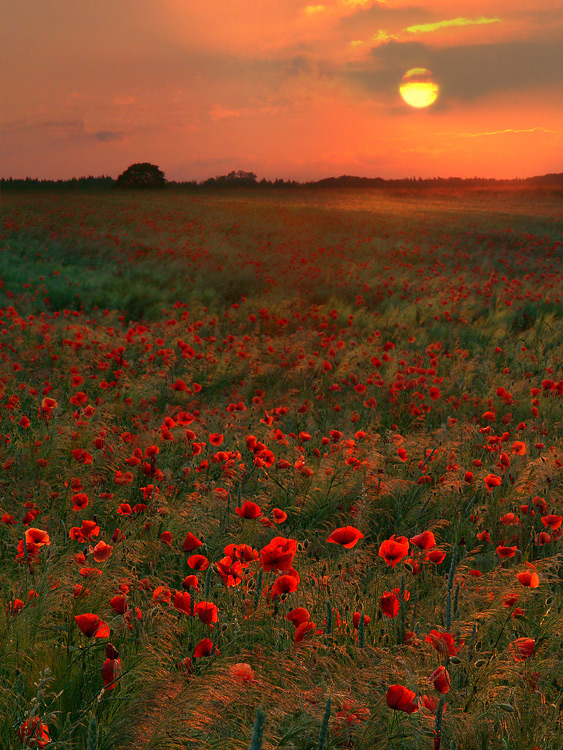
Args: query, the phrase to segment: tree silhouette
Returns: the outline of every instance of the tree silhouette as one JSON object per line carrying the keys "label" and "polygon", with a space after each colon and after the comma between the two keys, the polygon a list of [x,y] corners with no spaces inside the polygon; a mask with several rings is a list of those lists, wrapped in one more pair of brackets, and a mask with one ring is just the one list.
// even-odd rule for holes
{"label": "tree silhouette", "polygon": [[139,163],[129,166],[117,179],[116,183],[117,187],[134,188],[164,187],[166,183],[165,175],[158,166],[148,163]]}

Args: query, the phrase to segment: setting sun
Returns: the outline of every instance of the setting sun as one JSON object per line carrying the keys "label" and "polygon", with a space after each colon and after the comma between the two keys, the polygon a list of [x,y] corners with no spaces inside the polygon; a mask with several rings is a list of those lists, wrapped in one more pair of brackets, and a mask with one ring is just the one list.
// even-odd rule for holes
{"label": "setting sun", "polygon": [[439,88],[430,71],[424,68],[413,68],[406,72],[402,79],[400,86],[400,93],[404,101],[409,105],[416,108],[424,108],[433,104],[437,99],[439,92]]}

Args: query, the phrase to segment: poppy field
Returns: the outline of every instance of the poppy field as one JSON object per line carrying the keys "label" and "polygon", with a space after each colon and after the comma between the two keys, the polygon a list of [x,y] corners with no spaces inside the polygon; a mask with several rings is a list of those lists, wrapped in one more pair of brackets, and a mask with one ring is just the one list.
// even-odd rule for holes
{"label": "poppy field", "polygon": [[563,693],[563,206],[561,193],[515,191],[394,193],[358,190],[195,192],[169,189],[161,192],[3,194],[0,215],[0,748],[191,750],[295,749],[300,750],[555,750],[561,748]]}

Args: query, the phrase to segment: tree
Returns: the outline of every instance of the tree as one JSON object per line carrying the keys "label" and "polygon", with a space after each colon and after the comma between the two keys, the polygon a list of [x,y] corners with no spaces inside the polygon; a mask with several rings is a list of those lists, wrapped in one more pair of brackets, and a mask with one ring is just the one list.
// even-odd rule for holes
{"label": "tree", "polygon": [[134,188],[164,187],[166,183],[166,179],[164,173],[160,170],[158,166],[148,163],[139,163],[129,166],[117,179],[116,183],[117,187]]}

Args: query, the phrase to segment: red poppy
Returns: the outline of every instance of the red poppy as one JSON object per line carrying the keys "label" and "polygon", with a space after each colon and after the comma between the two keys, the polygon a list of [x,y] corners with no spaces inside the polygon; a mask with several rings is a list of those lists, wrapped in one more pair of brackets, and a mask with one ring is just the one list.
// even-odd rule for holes
{"label": "red poppy", "polygon": [[512,453],[516,455],[525,455],[526,453],[526,446],[524,442],[520,441],[515,441],[512,445]]}
{"label": "red poppy", "polygon": [[45,747],[50,741],[49,729],[47,724],[42,722],[37,715],[32,719],[26,719],[18,730],[18,736],[20,740],[27,747],[32,748],[36,747],[41,748]]}
{"label": "red poppy", "polygon": [[300,580],[298,575],[285,574],[276,579],[271,588],[269,593],[272,598],[276,598],[278,596],[296,591]]}
{"label": "red poppy", "polygon": [[535,639],[523,637],[516,640],[509,644],[510,650],[515,661],[522,662],[533,655],[535,646]]}
{"label": "red poppy", "polygon": [[172,598],[172,592],[168,587],[164,586],[159,586],[155,588],[152,596],[154,603],[170,603]]}
{"label": "red poppy", "polygon": [[350,526],[338,528],[331,533],[326,542],[339,544],[342,546],[349,549],[355,546],[359,539],[364,538],[364,536],[357,528]]}
{"label": "red poppy", "polygon": [[563,518],[561,515],[549,514],[541,517],[541,521],[545,528],[549,528],[554,531],[560,528],[563,522]]}
{"label": "red poppy", "polygon": [[418,711],[418,705],[414,701],[415,693],[402,685],[391,685],[388,689],[386,698],[388,706],[394,710],[402,711],[411,714]]}
{"label": "red poppy", "polygon": [[229,557],[239,559],[243,567],[247,566],[251,562],[258,559],[259,555],[258,551],[246,544],[230,544],[224,547],[224,554]]}
{"label": "red poppy", "polygon": [[[354,612],[352,622],[354,629],[358,629],[362,613],[358,612]],[[371,621],[370,617],[364,614],[364,625],[368,625]]]}
{"label": "red poppy", "polygon": [[500,485],[502,481],[501,477],[493,474],[490,474],[485,477],[484,481],[487,488],[489,490]]}
{"label": "red poppy", "polygon": [[440,633],[434,629],[426,636],[426,642],[431,644],[439,653],[452,656],[455,656],[464,644],[464,640],[461,640],[459,647],[456,647],[452,636],[449,632]]}
{"label": "red poppy", "polygon": [[205,571],[209,566],[209,560],[204,555],[200,554],[196,554],[190,556],[187,561],[188,566],[193,569],[198,570]]}
{"label": "red poppy", "polygon": [[224,438],[223,434],[216,433],[213,433],[209,434],[209,442],[213,445],[217,447],[221,446],[223,442]]}
{"label": "red poppy", "polygon": [[106,648],[106,659],[102,665],[101,672],[104,684],[104,688],[107,690],[114,690],[116,682],[122,674],[122,667],[118,652],[111,644],[108,644]]}
{"label": "red poppy", "polygon": [[407,556],[409,549],[409,542],[407,538],[403,536],[396,537],[395,535],[391,535],[390,539],[386,540],[380,545],[379,552],[379,556],[383,558],[388,566],[389,566],[393,569],[400,560]]}
{"label": "red poppy", "polygon": [[173,598],[173,607],[177,610],[185,613],[191,616],[191,599],[190,594],[186,591],[184,592],[176,591]]}
{"label": "red poppy", "polygon": [[442,563],[446,556],[446,552],[440,549],[436,548],[436,549],[430,551],[427,555],[425,559],[426,561],[430,561],[436,564]]}
{"label": "red poppy", "polygon": [[[379,600],[379,604],[383,614],[388,617],[393,618],[397,616],[399,612],[400,604],[399,595],[400,597],[400,588],[396,588],[392,591],[383,593]],[[404,601],[408,601],[410,598],[410,593],[406,590],[404,593]]]}
{"label": "red poppy", "polygon": [[110,629],[108,625],[96,615],[92,613],[88,613],[75,616],[75,621],[82,632],[89,638],[93,637],[100,638],[104,638],[109,637]]}
{"label": "red poppy", "polygon": [[533,588],[538,588],[539,584],[539,576],[535,571],[527,570],[516,574],[517,577],[522,586]]}
{"label": "red poppy", "polygon": [[94,558],[96,562],[103,562],[107,560],[112,555],[113,551],[113,546],[109,545],[102,541],[101,541],[90,551],[92,551]]}
{"label": "red poppy", "polygon": [[205,602],[205,601],[197,604],[194,608],[194,615],[198,617],[203,623],[207,624],[211,628],[213,628],[213,623],[218,621],[218,609],[216,605],[210,602]]}
{"label": "red poppy", "polygon": [[496,548],[496,552],[502,560],[503,559],[514,557],[514,556],[518,550],[517,546],[508,547],[506,546],[500,545]]}
{"label": "red poppy", "polygon": [[233,679],[238,682],[245,683],[251,682],[255,682],[255,675],[254,671],[251,666],[247,663],[238,663],[230,666],[230,674]]}
{"label": "red poppy", "polygon": [[86,494],[81,492],[73,495],[71,499],[73,504],[72,510],[77,511],[83,510],[87,507],[89,503],[89,499]]}
{"label": "red poppy", "polygon": [[201,546],[203,546],[203,542],[196,537],[190,532],[188,532],[183,543],[182,548],[184,552],[190,552]]}
{"label": "red poppy", "polygon": [[121,595],[117,595],[110,600],[110,605],[113,611],[117,614],[123,614],[128,610],[128,605],[126,596]]}
{"label": "red poppy", "polygon": [[76,449],[72,450],[72,454],[76,461],[83,464],[88,465],[93,464],[93,458],[91,454],[82,449]]}
{"label": "red poppy", "polygon": [[196,575],[189,575],[183,580],[182,584],[183,588],[187,589],[194,588],[197,592],[199,589],[199,583],[198,579]]}
{"label": "red poppy", "polygon": [[260,552],[261,565],[265,571],[276,570],[283,571],[287,571],[291,569],[297,549],[297,544],[296,540],[279,537],[274,537],[269,544],[264,547]]}
{"label": "red poppy", "polygon": [[278,524],[283,523],[287,518],[287,514],[282,510],[278,508],[274,508],[272,512],[273,516],[273,521]]}
{"label": "red poppy", "polygon": [[436,546],[436,541],[433,532],[429,531],[425,531],[414,537],[410,538],[410,542],[421,549],[426,550],[430,549]]}
{"label": "red poppy", "polygon": [[255,503],[251,501],[245,501],[241,507],[236,507],[235,511],[241,518],[250,519],[256,519],[262,512],[259,506]]}
{"label": "red poppy", "polygon": [[433,672],[428,681],[429,682],[433,683],[435,689],[442,694],[446,694],[450,689],[450,679],[447,670],[444,666],[440,666]]}
{"label": "red poppy", "polygon": [[[196,645],[193,656],[195,658],[207,657],[211,655],[214,650],[214,646],[210,638],[204,638]],[[216,653],[220,653],[215,649]]]}
{"label": "red poppy", "polygon": [[291,622],[296,628],[303,623],[310,621],[310,615],[307,609],[302,607],[298,607],[289,612],[286,616],[286,619]]}
{"label": "red poppy", "polygon": [[228,587],[235,586],[241,583],[242,579],[242,563],[238,560],[232,561],[234,560],[230,556],[226,556],[216,564],[217,571],[221,577],[224,583]]}

